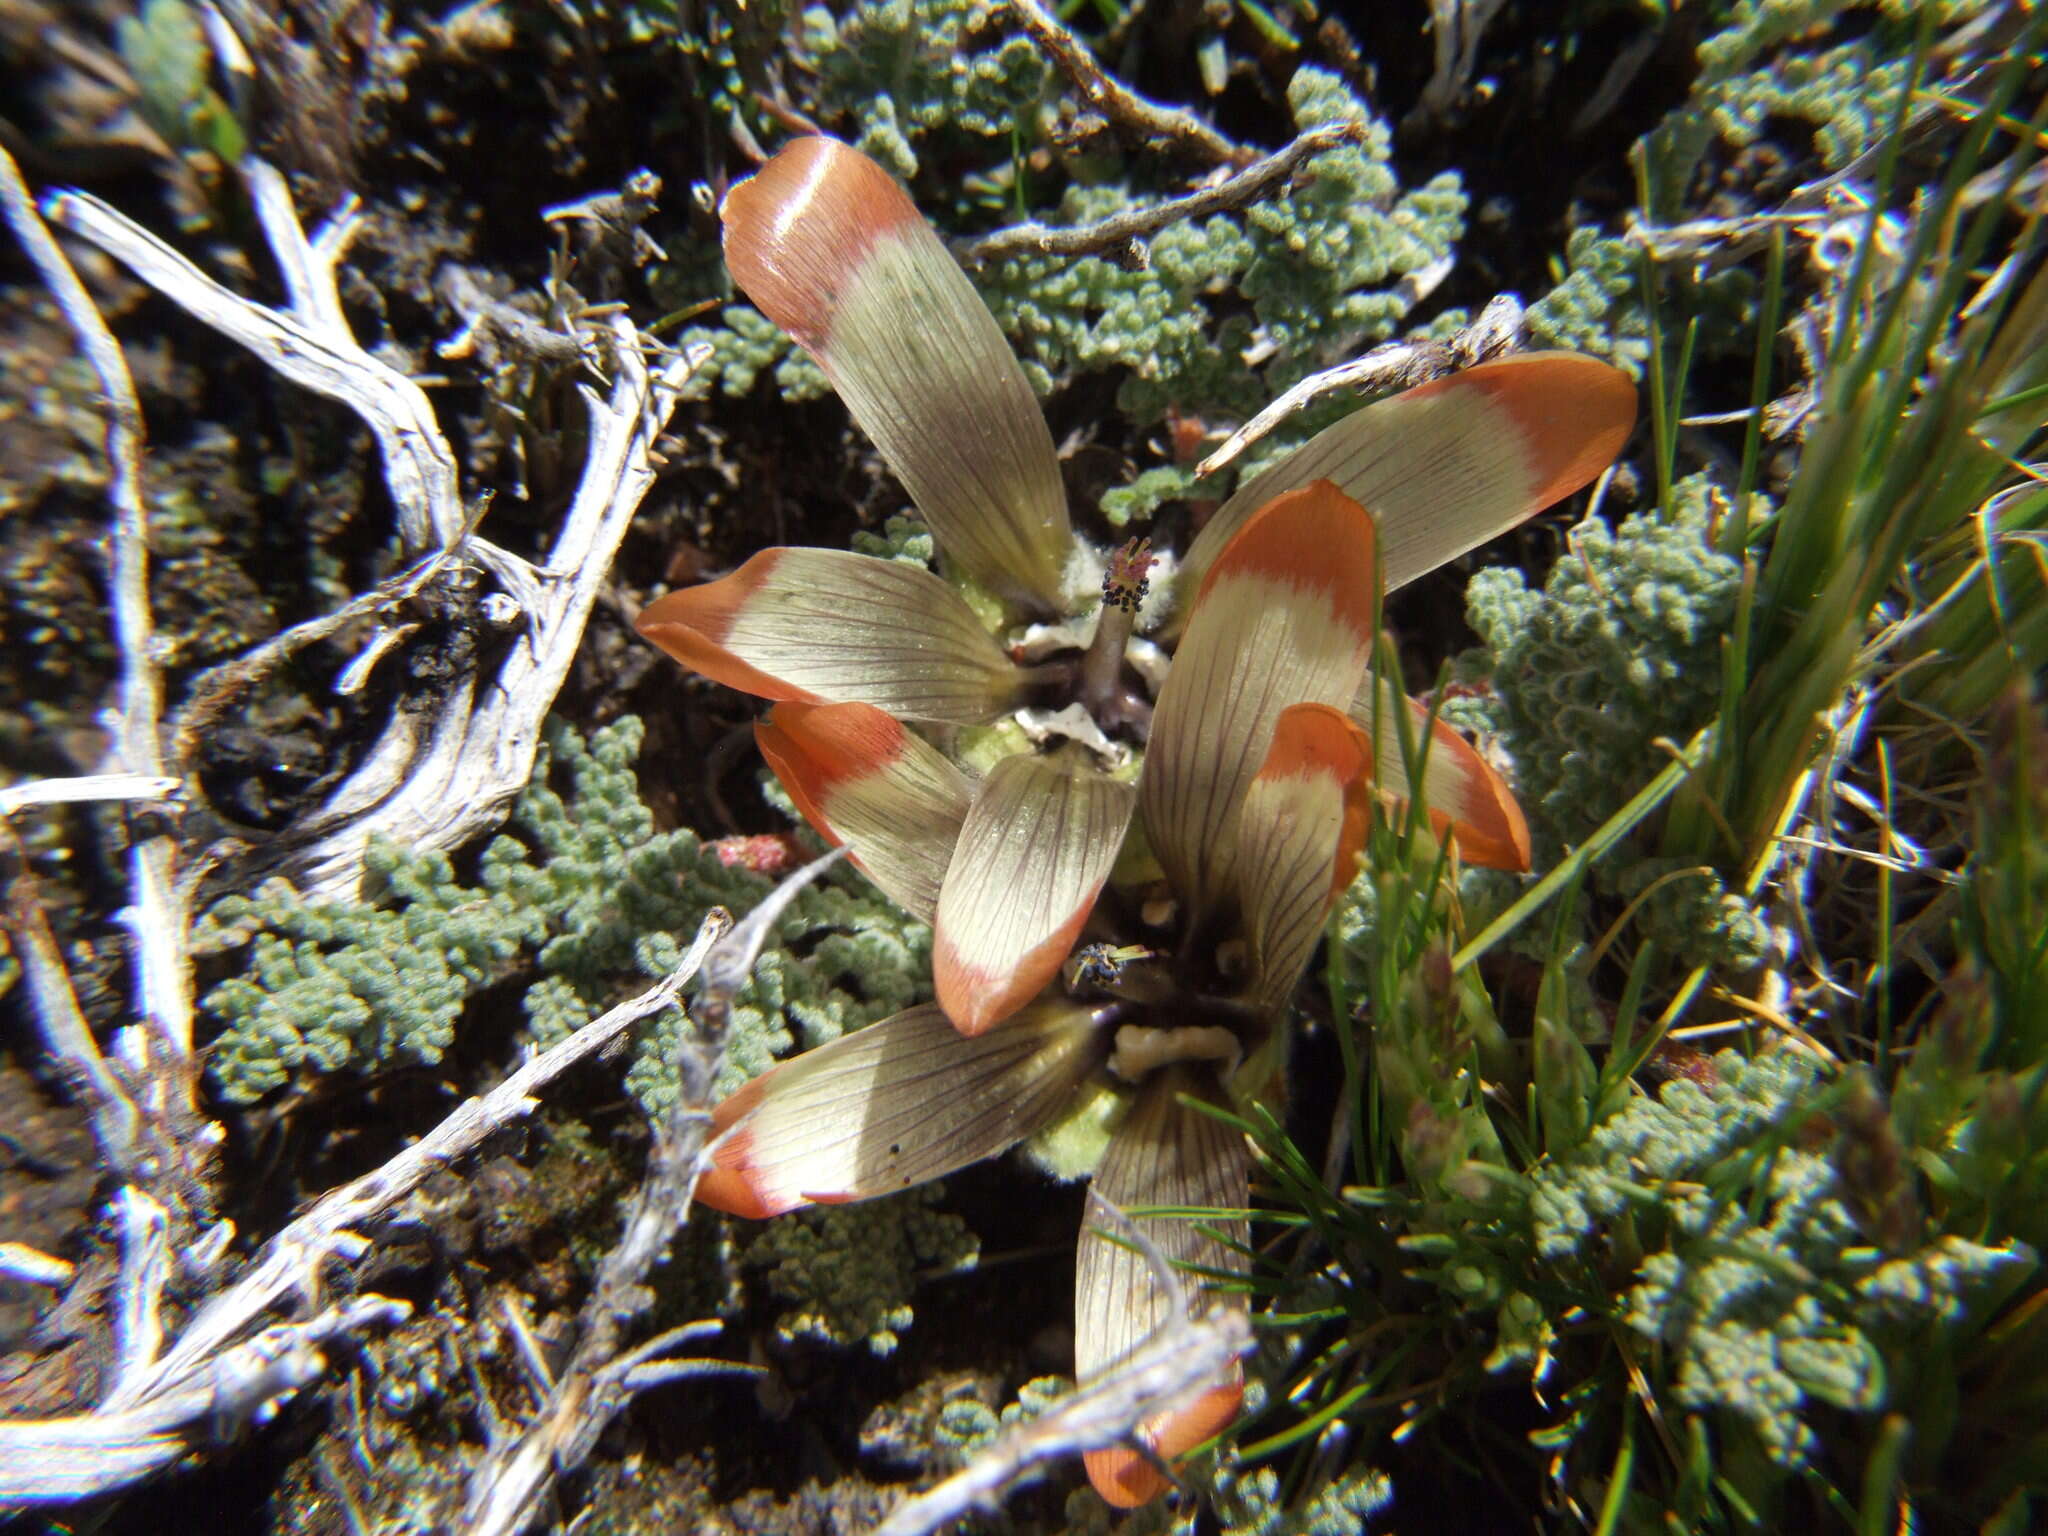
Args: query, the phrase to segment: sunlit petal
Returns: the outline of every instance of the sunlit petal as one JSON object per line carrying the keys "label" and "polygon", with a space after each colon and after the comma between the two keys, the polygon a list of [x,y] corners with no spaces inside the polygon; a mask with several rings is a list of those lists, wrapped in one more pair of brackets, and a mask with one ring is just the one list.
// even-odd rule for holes
{"label": "sunlit petal", "polygon": [[1378,791],[1395,805],[1406,805],[1412,794],[1393,708],[1405,709],[1417,751],[1428,745],[1422,785],[1432,827],[1440,838],[1455,836],[1461,857],[1467,864],[1518,872],[1529,870],[1531,862],[1530,833],[1522,810],[1502,776],[1454,729],[1439,718],[1428,735],[1429,709],[1415,699],[1394,700],[1391,689],[1369,676],[1352,702],[1350,715],[1368,730],[1375,744]]}
{"label": "sunlit petal", "polygon": [[1018,687],[1018,671],[952,586],[921,567],[842,551],[778,547],[760,552],[725,578],[667,594],[644,607],[635,628],[683,664],[726,685],[769,699],[868,703],[903,718],[963,724],[986,723],[1010,706]]}
{"label": "sunlit petal", "polygon": [[1297,451],[1248,482],[1217,512],[1191,547],[1179,580],[1191,592],[1240,526],[1273,497],[1318,479],[1327,479],[1370,511],[1378,527],[1386,590],[1391,591],[1505,531],[1590,482],[1616,457],[1634,425],[1636,389],[1624,373],[1596,359],[1565,352],[1533,352],[1488,362],[1362,408],[1322,431]]}
{"label": "sunlit petal", "polygon": [[847,844],[856,862],[888,896],[927,922],[936,915],[940,886],[974,794],[971,783],[947,758],[887,714],[863,704],[817,705],[782,703],[754,727],[761,753],[809,823],[830,842]]}
{"label": "sunlit petal", "polygon": [[723,209],[725,258],[734,280],[763,312],[816,358],[853,415],[906,486],[945,552],[999,592],[1050,605],[1072,540],[1054,447],[1031,387],[993,318],[906,192],[873,160],[837,140],[814,137],[796,140],[728,194]]}
{"label": "sunlit petal", "polygon": [[963,1034],[979,1034],[1024,1004],[1052,979],[1069,953],[1116,859],[1136,798],[1131,786],[1082,767],[1026,755],[1002,759],[985,779],[961,830],[937,905],[933,977],[938,998]]}
{"label": "sunlit petal", "polygon": [[1374,522],[1359,505],[1326,482],[1317,482],[1276,499],[1246,524],[1211,568],[1157,704],[1140,792],[1147,838],[1177,891],[1202,911],[1225,889],[1234,860],[1236,819],[1242,794],[1264,760],[1281,711],[1301,701],[1347,706],[1362,680],[1376,624]]}
{"label": "sunlit petal", "polygon": [[1330,905],[1354,875],[1370,820],[1374,757],[1372,737],[1337,707],[1304,703],[1282,712],[1265,762],[1245,794],[1237,839],[1240,852],[1240,905],[1249,945],[1253,1000],[1267,1004],[1281,1003],[1291,992],[1321,933]]}
{"label": "sunlit petal", "polygon": [[[1151,1206],[1244,1209],[1248,1191],[1248,1156],[1242,1136],[1217,1120],[1177,1101],[1176,1094],[1204,1089],[1194,1070],[1176,1068],[1154,1073],[1139,1089],[1127,1117],[1115,1133],[1093,1186],[1122,1210]],[[1076,1380],[1087,1386],[1111,1370],[1170,1316],[1174,1298],[1160,1283],[1144,1256],[1124,1244],[1129,1236],[1090,1219],[1084,1226],[1076,1259]],[[1212,1224],[1161,1217],[1134,1219],[1136,1227],[1171,1261],[1208,1270],[1243,1273],[1243,1257],[1200,1227],[1206,1225],[1242,1246],[1249,1240],[1247,1222],[1233,1217]],[[1240,1374],[1182,1408],[1147,1422],[1139,1432],[1157,1456],[1168,1461],[1217,1433],[1236,1416],[1243,1394]],[[1133,1508],[1156,1496],[1167,1484],[1155,1467],[1133,1447],[1090,1452],[1085,1459],[1091,1482],[1108,1503]],[[1185,1273],[1178,1277],[1186,1297],[1199,1310],[1202,1277]]]}
{"label": "sunlit petal", "polygon": [[1104,1039],[1085,1007],[1048,1000],[972,1040],[961,1037],[936,1004],[922,1005],[778,1065],[725,1100],[714,1113],[712,1163],[697,1183],[697,1201],[732,1214],[761,1219],[810,1203],[839,1203],[897,1192],[1002,1152],[1046,1124],[1104,1057]]}

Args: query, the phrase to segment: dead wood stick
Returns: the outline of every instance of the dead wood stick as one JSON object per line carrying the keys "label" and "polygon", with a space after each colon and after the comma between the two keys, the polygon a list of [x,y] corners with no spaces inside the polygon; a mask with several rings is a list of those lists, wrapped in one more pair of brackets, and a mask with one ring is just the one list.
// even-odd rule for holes
{"label": "dead wood stick", "polygon": [[[91,1083],[96,1129],[110,1168],[159,1190],[181,1221],[188,1198],[205,1196],[205,1170],[220,1132],[197,1111],[187,910],[176,881],[176,839],[160,823],[131,827],[131,899],[126,918],[136,952],[140,1023],[120,1031],[114,1046],[129,1079],[116,1091],[96,1041],[80,1017],[46,927],[23,906],[34,901],[32,886],[18,890],[9,901],[10,923],[37,953],[31,987],[52,1053]],[[147,521],[142,497],[141,458],[144,434],[140,404],[122,352],[91,297],[48,229],[12,158],[0,150],[0,209],[69,325],[100,386],[107,417],[105,449],[111,468],[108,495],[114,514],[110,554],[112,625],[121,662],[116,738],[109,771],[157,780],[167,777],[161,736],[161,689],[148,592]]]}
{"label": "dead wood stick", "polygon": [[1130,90],[1101,68],[1086,45],[1037,0],[1010,0],[1010,9],[1033,39],[1072,83],[1088,106],[1118,125],[1146,139],[1169,141],[1214,164],[1243,165],[1257,153],[1235,144],[1186,110],[1162,106]]}
{"label": "dead wood stick", "polygon": [[671,1334],[623,1357],[619,1350],[629,1328],[654,1302],[646,1278],[687,1220],[710,1129],[710,1101],[723,1058],[728,1008],[788,903],[846,853],[837,847],[794,872],[705,954],[693,1029],[686,1034],[678,1056],[678,1090],[667,1114],[655,1120],[648,1164],[641,1184],[627,1203],[620,1235],[606,1254],[581,1313],[575,1350],[555,1380],[547,1384],[541,1412],[523,1432],[479,1461],[470,1476],[460,1536],[514,1536],[530,1522],[553,1479],[579,1468],[634,1392],[677,1375],[683,1362],[654,1366],[648,1360],[676,1340]]}
{"label": "dead wood stick", "polygon": [[376,1220],[435,1171],[470,1151],[490,1134],[539,1107],[531,1095],[571,1066],[605,1047],[633,1024],[670,1004],[732,922],[723,909],[712,909],[677,972],[627,1002],[619,1004],[565,1040],[527,1062],[490,1093],[465,1101],[431,1132],[379,1168],[335,1190],[275,1235],[242,1277],[203,1306],[151,1377],[138,1385],[138,1393],[187,1371],[222,1349],[272,1306],[295,1293],[310,1299],[322,1290],[321,1270],[332,1257],[351,1262],[370,1246],[355,1230]]}
{"label": "dead wood stick", "polygon": [[1155,1416],[1186,1404],[1217,1384],[1252,1347],[1251,1323],[1243,1308],[1225,1303],[1190,1317],[1184,1289],[1158,1248],[1104,1197],[1090,1191],[1090,1208],[1107,1214],[1125,1228],[1171,1302],[1165,1318],[1140,1345],[1100,1379],[1077,1389],[1036,1419],[1014,1426],[973,1458],[960,1472],[898,1506],[872,1536],[927,1536],[972,1513],[994,1511],[1003,1492],[1060,1459],[1116,1445],[1143,1444],[1142,1426]]}
{"label": "dead wood stick", "polygon": [[99,200],[71,192],[51,200],[51,218],[102,248],[187,312],[251,351],[282,377],[353,408],[376,438],[403,545],[417,555],[465,559],[488,570],[517,605],[524,626],[494,677],[462,679],[448,686],[432,712],[398,711],[349,778],[266,855],[310,895],[352,896],[359,885],[368,841],[378,834],[417,848],[454,848],[496,823],[530,776],[543,720],[560,688],[626,525],[655,475],[654,448],[697,356],[665,355],[650,367],[631,323],[614,314],[586,334],[613,374],[608,396],[579,386],[589,417],[590,446],[578,492],[542,569],[474,535],[461,498],[452,452],[421,386],[362,349],[340,311],[334,274],[357,220],[349,202],[309,237],[300,224],[281,176],[252,157],[244,163],[254,207],[292,299],[281,311],[257,304],[216,283],[170,247]]}
{"label": "dead wood stick", "polygon": [[1296,171],[1315,156],[1362,139],[1366,129],[1358,122],[1327,124],[1302,134],[1285,147],[1253,163],[1218,184],[1145,208],[1128,210],[1091,225],[1063,229],[1032,221],[996,231],[960,248],[960,258],[973,267],[1021,256],[1078,256],[1108,254],[1121,262],[1146,238],[1180,221],[1241,209],[1283,190]]}
{"label": "dead wood stick", "polygon": [[1409,388],[1516,349],[1523,341],[1523,306],[1514,294],[1502,294],[1491,300],[1474,322],[1448,338],[1390,343],[1296,383],[1250,419],[1198,465],[1198,476],[1207,477],[1221,472],[1286,419],[1319,399],[1338,393],[1379,394]]}

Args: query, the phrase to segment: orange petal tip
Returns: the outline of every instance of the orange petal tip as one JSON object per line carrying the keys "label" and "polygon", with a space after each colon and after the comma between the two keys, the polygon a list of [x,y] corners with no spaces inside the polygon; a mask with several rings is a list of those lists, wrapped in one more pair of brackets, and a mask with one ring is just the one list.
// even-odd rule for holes
{"label": "orange petal tip", "polygon": [[1374,761],[1370,739],[1345,711],[1332,706],[1310,702],[1290,706],[1280,714],[1259,778],[1268,780],[1291,777],[1327,776],[1345,785],[1370,774]]}
{"label": "orange petal tip", "polygon": [[695,1203],[738,1217],[760,1220],[780,1214],[801,1204],[801,1199],[779,1200],[754,1182],[746,1165],[747,1133],[742,1130],[727,1137],[714,1148],[712,1166],[701,1170],[693,1195]]}
{"label": "orange petal tip", "polygon": [[777,548],[759,551],[737,570],[717,580],[671,592],[646,605],[633,623],[636,632],[691,670],[741,692],[776,701],[811,701],[817,696],[762,670],[725,648],[736,619],[773,572],[783,552]]}
{"label": "orange petal tip", "polygon": [[1196,609],[1220,582],[1238,577],[1262,578],[1290,587],[1327,593],[1340,620],[1362,635],[1370,635],[1377,621],[1376,533],[1370,513],[1328,479],[1320,479],[1276,497],[1258,511],[1232,537],[1204,577],[1194,605]]}
{"label": "orange petal tip", "polygon": [[[1480,760],[1488,780],[1493,800],[1483,826],[1469,814],[1461,818],[1444,817],[1438,828],[1440,834],[1455,838],[1464,863],[1514,873],[1528,873],[1532,867],[1533,853],[1527,821],[1517,800],[1496,772]],[[1433,813],[1433,820],[1442,813]]]}
{"label": "orange petal tip", "polygon": [[[796,139],[728,193],[721,208],[725,260],[735,282],[767,317],[802,346],[815,352],[827,345],[842,283],[861,269],[877,242],[899,228],[924,222],[908,194],[880,165],[853,147],[825,136]],[[792,240],[791,230],[801,228],[803,236]]]}
{"label": "orange petal tip", "polygon": [[1452,386],[1479,390],[1512,422],[1522,445],[1532,486],[1531,507],[1546,507],[1589,484],[1613,462],[1633,430],[1638,410],[1636,386],[1626,373],[1598,359],[1566,351],[1524,353],[1483,364],[1416,390],[1418,396]]}
{"label": "orange petal tip", "polygon": [[[1216,1435],[1234,1420],[1242,1406],[1243,1388],[1241,1376],[1237,1380],[1211,1389],[1186,1407],[1147,1424],[1141,1431],[1160,1459],[1170,1462]],[[1118,1446],[1086,1453],[1083,1461],[1091,1483],[1104,1500],[1115,1508],[1136,1508],[1158,1497],[1171,1484],[1151,1459],[1132,1447]]]}
{"label": "orange petal tip", "polygon": [[1027,952],[1007,974],[993,974],[969,964],[942,930],[936,937],[933,960],[934,995],[961,1036],[977,1037],[1018,1012],[1052,980],[1071,951],[1075,940],[1088,917],[1100,888],[1098,884],[1065,925]]}
{"label": "orange petal tip", "polygon": [[838,786],[885,770],[904,753],[906,730],[902,723],[879,708],[859,702],[829,703],[782,701],[757,727],[757,737],[772,737],[779,750],[790,756],[811,792],[824,800]]}

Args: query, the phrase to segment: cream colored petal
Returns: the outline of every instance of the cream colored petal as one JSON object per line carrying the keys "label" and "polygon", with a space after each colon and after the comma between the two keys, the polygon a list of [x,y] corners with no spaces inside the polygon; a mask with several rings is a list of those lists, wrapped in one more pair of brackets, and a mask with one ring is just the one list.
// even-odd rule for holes
{"label": "cream colored petal", "polygon": [[1288,999],[1321,934],[1331,904],[1355,873],[1370,821],[1374,759],[1372,737],[1337,708],[1303,703],[1282,713],[1267,759],[1245,795],[1237,841],[1240,852],[1240,908],[1250,950],[1251,1000],[1270,1007]]}
{"label": "cream colored petal", "polygon": [[1045,1126],[1104,1057],[1105,1039],[1086,1008],[1059,1001],[1031,1007],[977,1038],[962,1038],[935,1003],[914,1008],[778,1065],[731,1096],[715,1110],[712,1162],[697,1185],[697,1201],[726,1212],[760,1219],[811,1203],[840,1203],[894,1193],[997,1154]]}
{"label": "cream colored petal", "polygon": [[1240,526],[1275,495],[1325,478],[1370,511],[1378,528],[1386,591],[1391,591],[1502,533],[1592,481],[1618,454],[1634,425],[1635,388],[1624,373],[1598,360],[1565,352],[1533,352],[1486,363],[1364,407],[1322,431],[1297,451],[1248,482],[1217,512],[1193,544],[1179,576],[1184,591],[1192,591]]}
{"label": "cream colored petal", "polygon": [[1141,782],[1141,805],[1148,840],[1175,889],[1201,915],[1230,889],[1240,800],[1269,750],[1274,726],[1285,708],[1304,701],[1346,706],[1363,678],[1377,618],[1373,523],[1361,507],[1323,481],[1281,496],[1251,520],[1212,566],[1158,701]]}
{"label": "cream colored petal", "polygon": [[[1249,1156],[1242,1136],[1217,1120],[1177,1101],[1176,1093],[1208,1092],[1195,1070],[1174,1068],[1156,1073],[1141,1086],[1095,1177],[1094,1189],[1123,1211],[1152,1206],[1244,1210],[1247,1201]],[[1130,1236],[1092,1215],[1082,1232],[1076,1263],[1076,1378],[1084,1387],[1103,1377],[1170,1316],[1173,1300],[1142,1255],[1126,1245]],[[1216,1271],[1244,1273],[1243,1256],[1199,1228],[1208,1225],[1241,1246],[1248,1243],[1248,1223],[1236,1217],[1203,1224],[1181,1218],[1137,1218],[1133,1223],[1172,1263]],[[1151,1420],[1140,1431],[1156,1455],[1168,1461],[1218,1432],[1235,1417],[1242,1395],[1241,1376],[1177,1412]],[[1148,1460],[1129,1447],[1090,1452],[1085,1461],[1092,1483],[1105,1499],[1121,1508],[1142,1504],[1165,1489],[1165,1482]],[[1197,1310],[1208,1304],[1201,1275],[1178,1275],[1186,1301]]]}
{"label": "cream colored petal", "polygon": [[937,997],[962,1033],[978,1034],[1023,1005],[1052,979],[1069,953],[1119,852],[1135,799],[1131,786],[1087,769],[1025,754],[1002,759],[983,782],[963,827],[938,902],[933,965]]}
{"label": "cream colored petal", "polygon": [[958,593],[942,579],[917,566],[841,551],[805,548],[763,550],[726,578],[666,594],[645,607],[636,622],[638,632],[692,669],[734,688],[777,701],[866,702],[904,719],[976,725],[994,720],[1015,700],[1020,674]]}
{"label": "cream colored petal", "polygon": [[945,553],[999,592],[1051,608],[1072,540],[1061,477],[1049,432],[1029,382],[986,306],[902,188],[876,162],[837,140],[815,137],[796,140],[728,194],[723,209],[725,256],[734,280],[764,313],[813,355],[910,493]]}
{"label": "cream colored petal", "polygon": [[816,705],[785,703],[756,725],[756,738],[765,759],[812,827],[834,844],[846,843],[855,861],[888,896],[928,923],[936,916],[940,887],[974,794],[970,781],[942,754],[891,717],[865,704]]}

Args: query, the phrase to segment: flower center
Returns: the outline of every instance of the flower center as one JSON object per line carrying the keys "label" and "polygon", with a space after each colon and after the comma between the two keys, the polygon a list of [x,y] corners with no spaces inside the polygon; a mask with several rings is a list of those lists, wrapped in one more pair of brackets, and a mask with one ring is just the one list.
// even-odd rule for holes
{"label": "flower center", "polygon": [[1101,602],[1091,630],[1085,616],[1054,625],[1035,627],[1018,649],[1034,661],[1031,705],[1018,716],[1034,736],[1057,735],[1084,742],[1107,760],[1124,755],[1123,749],[1144,744],[1165,658],[1158,648],[1134,634],[1136,618],[1150,590],[1150,574],[1158,559],[1148,539],[1133,538],[1109,556],[1102,583]]}

